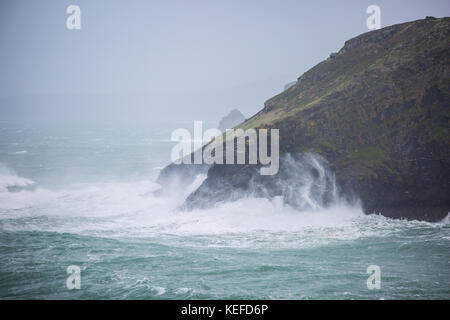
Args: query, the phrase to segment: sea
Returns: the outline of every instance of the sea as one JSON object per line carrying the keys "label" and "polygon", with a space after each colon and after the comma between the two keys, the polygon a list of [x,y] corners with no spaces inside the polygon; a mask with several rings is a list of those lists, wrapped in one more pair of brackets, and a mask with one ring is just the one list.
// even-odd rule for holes
{"label": "sea", "polygon": [[436,223],[390,219],[377,214],[365,215],[357,203],[337,202],[331,206],[296,210],[279,199],[248,197],[232,202],[219,203],[211,208],[183,211],[180,207],[186,197],[202,183],[206,176],[200,174],[190,186],[172,194],[157,195],[153,192],[159,189],[156,179],[161,169],[170,163],[171,150],[176,143],[171,140],[171,132],[177,128],[193,129],[193,122],[105,123],[78,123],[30,120],[26,121],[0,121],[0,299],[377,299],[450,299],[450,226],[448,217]]}

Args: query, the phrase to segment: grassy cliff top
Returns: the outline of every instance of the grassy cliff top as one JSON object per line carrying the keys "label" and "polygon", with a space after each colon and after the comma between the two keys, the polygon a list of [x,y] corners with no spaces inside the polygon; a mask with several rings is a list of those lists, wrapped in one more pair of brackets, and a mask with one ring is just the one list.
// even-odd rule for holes
{"label": "grassy cliff top", "polygon": [[[421,66],[415,62],[422,57],[442,55],[442,51],[448,51],[450,18],[430,19],[430,18],[391,26],[365,33],[347,41],[340,51],[336,54],[332,54],[327,60],[323,61],[300,76],[296,84],[278,95],[266,101],[262,110],[239,126],[245,128],[272,127],[283,119],[298,115],[301,111],[319,106],[340,95],[351,94],[352,90],[364,83],[368,77],[378,75],[383,82],[379,84],[379,88],[371,88],[375,95],[378,89],[382,90],[384,85],[391,85],[398,91],[401,96],[413,96],[420,93],[414,91],[417,86],[412,87],[411,90],[396,87],[395,80],[387,76],[394,71],[409,65],[419,68],[410,72],[420,72]],[[423,86],[425,87],[430,79],[424,77]],[[449,70],[442,70],[443,73]]]}

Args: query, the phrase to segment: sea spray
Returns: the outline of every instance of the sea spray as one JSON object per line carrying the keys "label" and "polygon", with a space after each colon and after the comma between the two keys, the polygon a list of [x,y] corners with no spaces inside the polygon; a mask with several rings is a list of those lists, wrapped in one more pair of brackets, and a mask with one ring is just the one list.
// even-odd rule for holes
{"label": "sea spray", "polygon": [[34,181],[23,177],[17,176],[15,172],[4,165],[0,163],[0,192],[4,192],[15,191],[28,187],[32,186],[34,183]]}
{"label": "sea spray", "polygon": [[183,209],[209,208],[219,203],[235,201],[244,198],[263,198],[270,199],[279,198],[286,204],[300,211],[313,210],[318,210],[346,203],[350,206],[359,206],[359,200],[346,195],[341,194],[337,185],[335,176],[326,159],[316,153],[303,153],[301,154],[285,154],[280,159],[280,168],[278,174],[271,176],[263,176],[258,173],[258,166],[216,165],[209,169],[207,178],[196,191],[189,195],[184,204]]}

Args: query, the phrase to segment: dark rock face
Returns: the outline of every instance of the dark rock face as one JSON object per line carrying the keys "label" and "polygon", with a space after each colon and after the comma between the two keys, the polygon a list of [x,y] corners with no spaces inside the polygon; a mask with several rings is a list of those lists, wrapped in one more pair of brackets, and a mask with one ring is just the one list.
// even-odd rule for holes
{"label": "dark rock face", "polygon": [[[325,60],[302,75],[294,86],[267,101],[262,110],[239,126],[244,129],[251,128],[280,128],[280,154],[301,154],[312,152],[327,159],[342,193],[360,197],[365,213],[378,213],[395,218],[418,219],[437,221],[445,217],[450,210],[450,48],[450,18],[420,20],[393,26],[366,33],[346,42],[343,48],[331,59]],[[222,194],[248,188],[248,183],[259,179],[269,195],[277,195],[279,186],[275,181],[282,181],[289,170],[283,167],[287,164],[281,161],[278,177],[258,177],[257,166],[239,166],[213,165],[204,184],[187,199],[187,206],[201,205],[202,201],[224,201]]]}
{"label": "dark rock face", "polygon": [[245,117],[239,110],[235,109],[234,109],[226,116],[221,119],[219,123],[219,127],[218,129],[223,132],[227,129],[231,129],[237,125],[245,121]]}

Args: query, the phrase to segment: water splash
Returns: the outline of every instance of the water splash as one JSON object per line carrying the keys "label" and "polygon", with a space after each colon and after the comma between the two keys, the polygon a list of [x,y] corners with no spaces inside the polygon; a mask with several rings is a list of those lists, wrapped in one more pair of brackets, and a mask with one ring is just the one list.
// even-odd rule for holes
{"label": "water splash", "polygon": [[15,191],[34,185],[34,181],[23,177],[18,176],[15,172],[3,165],[0,165],[0,192],[4,192]]}

